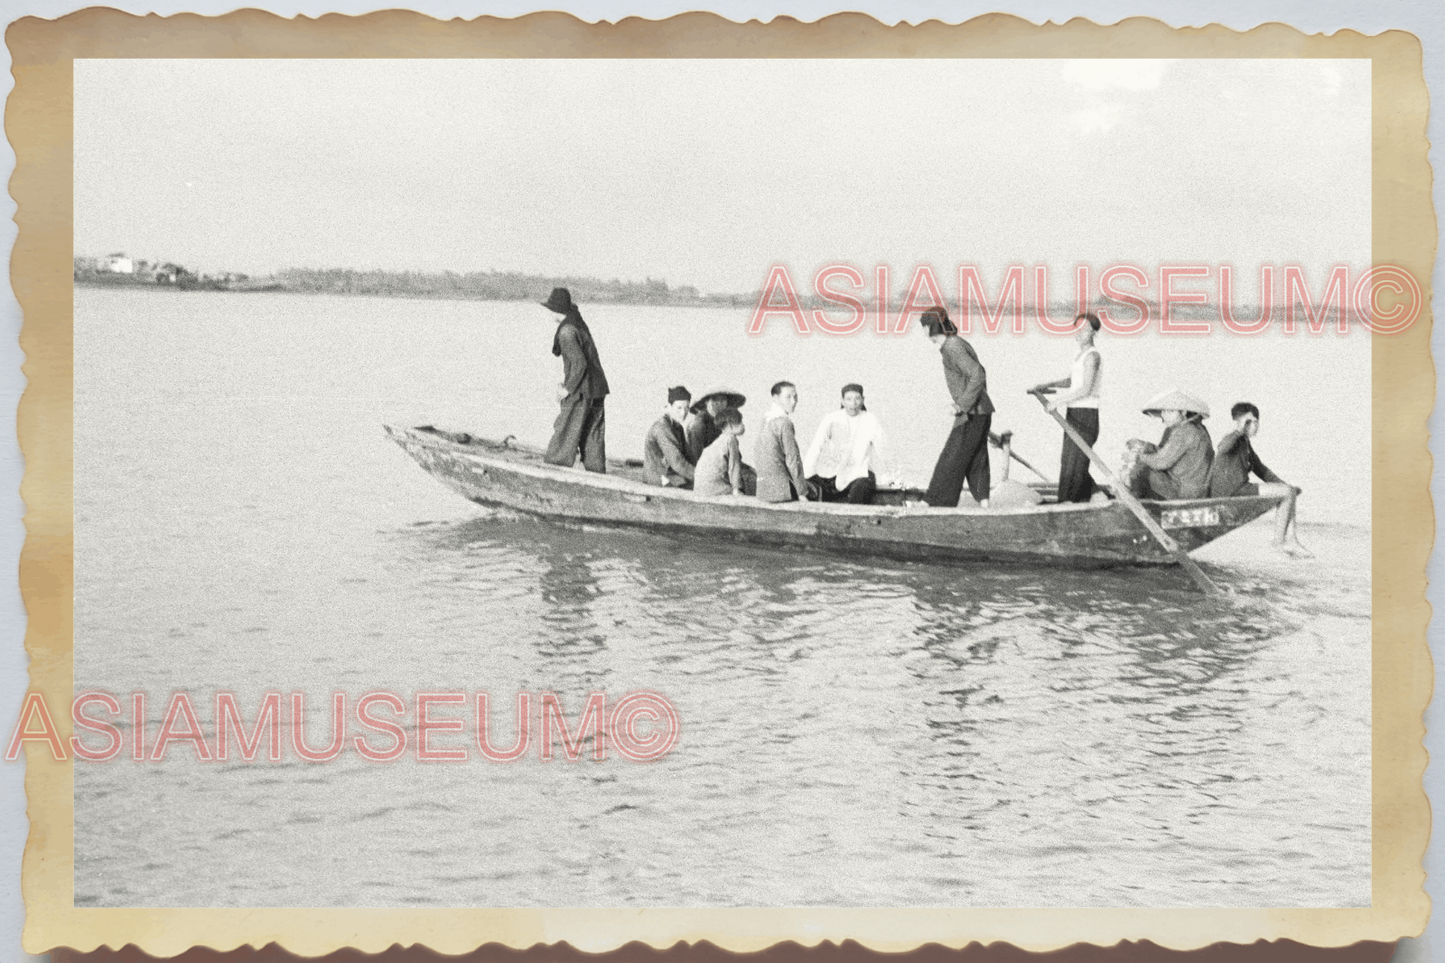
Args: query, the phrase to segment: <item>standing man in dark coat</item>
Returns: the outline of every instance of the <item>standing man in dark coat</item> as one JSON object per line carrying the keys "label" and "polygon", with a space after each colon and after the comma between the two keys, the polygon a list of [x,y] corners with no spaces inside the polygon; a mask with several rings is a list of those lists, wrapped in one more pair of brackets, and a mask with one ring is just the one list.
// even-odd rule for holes
{"label": "standing man in dark coat", "polygon": [[560,409],[545,457],[547,463],[568,467],[574,466],[580,448],[584,468],[601,474],[606,472],[604,401],[609,389],[590,330],[572,301],[568,289],[559,287],[554,289],[542,306],[559,315],[551,353],[562,358],[564,366],[563,379],[556,390]]}
{"label": "standing man in dark coat", "polygon": [[991,482],[988,443],[993,406],[986,390],[986,373],[972,347],[962,338],[942,307],[933,307],[920,318],[929,337],[940,349],[946,381],[953,403],[954,425],[936,464],[925,498],[930,507],[957,507],[965,479],[973,497],[982,507],[988,508]]}

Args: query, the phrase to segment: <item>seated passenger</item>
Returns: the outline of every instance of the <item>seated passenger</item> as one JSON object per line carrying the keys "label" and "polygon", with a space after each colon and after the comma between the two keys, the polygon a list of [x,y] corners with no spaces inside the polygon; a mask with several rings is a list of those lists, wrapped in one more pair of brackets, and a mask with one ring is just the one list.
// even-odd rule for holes
{"label": "seated passenger", "polygon": [[[742,393],[723,387],[711,389],[691,405],[690,413],[684,424],[687,457],[695,466],[704,450],[719,438],[723,432],[717,420],[720,413],[728,407],[739,409],[745,404],[746,398]],[[742,462],[741,467],[743,490],[745,494],[752,495],[756,493],[756,471],[750,466]]]}
{"label": "seated passenger", "polygon": [[[1261,495],[1276,496],[1283,498],[1277,509],[1275,531],[1271,547],[1289,554],[1310,555],[1298,540],[1296,520],[1296,498],[1302,490],[1290,485],[1264,465],[1251,444],[1260,427],[1259,409],[1251,403],[1241,401],[1230,409],[1235,428],[1224,436],[1218,446],[1209,481],[1209,496],[1226,497]],[[1260,483],[1249,483],[1250,472],[1260,479]]]}
{"label": "seated passenger", "polygon": [[668,391],[668,410],[649,428],[644,445],[644,463],[647,482],[657,485],[686,488],[691,486],[694,476],[694,467],[686,456],[685,438],[683,423],[687,416],[691,396],[685,387],[677,386]]}
{"label": "seated passenger", "polygon": [[1159,417],[1166,426],[1156,452],[1143,451],[1138,454],[1138,463],[1149,470],[1139,478],[1142,489],[1134,492],[1137,497],[1166,500],[1203,498],[1207,496],[1210,470],[1214,455],[1211,440],[1201,421],[1209,415],[1208,404],[1176,389],[1154,397],[1143,410],[1145,414]]}
{"label": "seated passenger", "polygon": [[757,474],[757,498],[767,502],[787,502],[811,497],[810,486],[804,475],[791,414],[797,404],[797,391],[792,383],[784,381],[774,385],[771,391],[773,401],[757,439],[755,450],[755,462]]}
{"label": "seated passenger", "polygon": [[747,400],[743,394],[724,387],[714,387],[693,402],[684,425],[688,458],[695,465],[704,450],[722,434],[722,429],[716,419],[725,408],[741,409]]}
{"label": "seated passenger", "polygon": [[870,504],[878,482],[874,471],[886,462],[883,432],[877,417],[866,410],[862,385],[853,383],[843,386],[841,407],[823,419],[803,460],[804,473],[819,490],[822,501],[846,501],[851,504]]}
{"label": "seated passenger", "polygon": [[695,471],[694,492],[699,495],[711,497],[731,495],[738,496],[745,494],[740,449],[738,440],[745,432],[741,414],[736,408],[726,407],[714,415],[713,420],[723,432],[703,452],[696,465]]}

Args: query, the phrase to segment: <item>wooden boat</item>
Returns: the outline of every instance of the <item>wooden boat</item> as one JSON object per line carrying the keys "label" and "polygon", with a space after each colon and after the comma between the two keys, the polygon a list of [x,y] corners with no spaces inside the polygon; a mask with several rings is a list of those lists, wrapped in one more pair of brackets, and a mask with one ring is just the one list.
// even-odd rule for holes
{"label": "wooden boat", "polygon": [[[1042,504],[1025,508],[957,509],[907,505],[905,501],[922,497],[916,492],[882,492],[870,506],[807,502],[773,504],[742,497],[701,497],[689,491],[646,484],[637,462],[609,461],[608,475],[546,464],[537,448],[423,427],[409,429],[386,426],[387,434],[431,474],[464,497],[481,504],[502,506],[567,524],[621,526],[679,535],[749,542],[767,546],[915,560],[998,560],[1089,567],[1177,563],[1124,504]],[[1259,496],[1142,503],[1149,513],[1185,552],[1196,549],[1273,509],[1279,498]]]}

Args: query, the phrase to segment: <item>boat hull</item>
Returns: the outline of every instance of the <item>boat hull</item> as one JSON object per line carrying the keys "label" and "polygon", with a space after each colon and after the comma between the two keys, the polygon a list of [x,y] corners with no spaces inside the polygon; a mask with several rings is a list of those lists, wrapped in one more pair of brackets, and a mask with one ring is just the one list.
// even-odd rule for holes
{"label": "boat hull", "polygon": [[[567,524],[618,526],[698,538],[861,556],[934,561],[1010,561],[1086,567],[1176,564],[1123,504],[1054,505],[992,510],[800,502],[773,504],[750,498],[702,498],[688,491],[651,486],[626,476],[626,464],[614,463],[618,473],[599,474],[545,464],[537,450],[429,429],[386,428],[387,434],[433,477],[478,504],[500,506]],[[1268,512],[1279,500],[1270,496],[1143,503],[1184,550],[1191,551]]]}

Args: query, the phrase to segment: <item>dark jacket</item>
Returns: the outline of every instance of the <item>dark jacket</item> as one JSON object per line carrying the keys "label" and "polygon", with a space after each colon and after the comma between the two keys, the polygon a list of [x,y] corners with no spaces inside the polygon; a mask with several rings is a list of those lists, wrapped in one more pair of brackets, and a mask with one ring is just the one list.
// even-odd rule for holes
{"label": "dark jacket", "polygon": [[806,490],[806,482],[803,471],[801,454],[798,447],[793,423],[789,417],[774,417],[765,422],[755,444],[755,465],[757,478],[756,495],[759,500],[769,502],[785,502],[804,497]]}
{"label": "dark jacket", "polygon": [[956,424],[964,421],[967,414],[991,414],[995,410],[986,391],[986,373],[971,345],[962,338],[955,335],[946,337],[940,347],[946,382],[954,403],[961,412],[956,418]]}
{"label": "dark jacket", "polygon": [[684,425],[688,458],[695,464],[705,449],[723,433],[706,409],[701,410],[690,413]]}
{"label": "dark jacket", "polygon": [[644,446],[644,461],[648,482],[657,485],[668,484],[679,487],[694,480],[694,468],[686,456],[684,428],[668,415],[664,415],[651,426],[646,436]]}
{"label": "dark jacket", "polygon": [[1209,478],[1214,452],[1207,430],[1198,420],[1191,419],[1165,429],[1156,453],[1142,453],[1138,462],[1168,475],[1178,487],[1177,499],[1189,499],[1206,497],[1209,489]]}
{"label": "dark jacket", "polygon": [[569,315],[559,323],[554,338],[552,353],[562,358],[564,365],[563,384],[567,391],[569,399],[584,398],[604,398],[610,391],[590,330],[579,314],[574,313]]}
{"label": "dark jacket", "polygon": [[1234,495],[1247,483],[1251,471],[1265,483],[1282,483],[1284,482],[1261,462],[1248,436],[1236,430],[1224,435],[1217,447],[1209,481],[1209,497],[1229,497]]}

